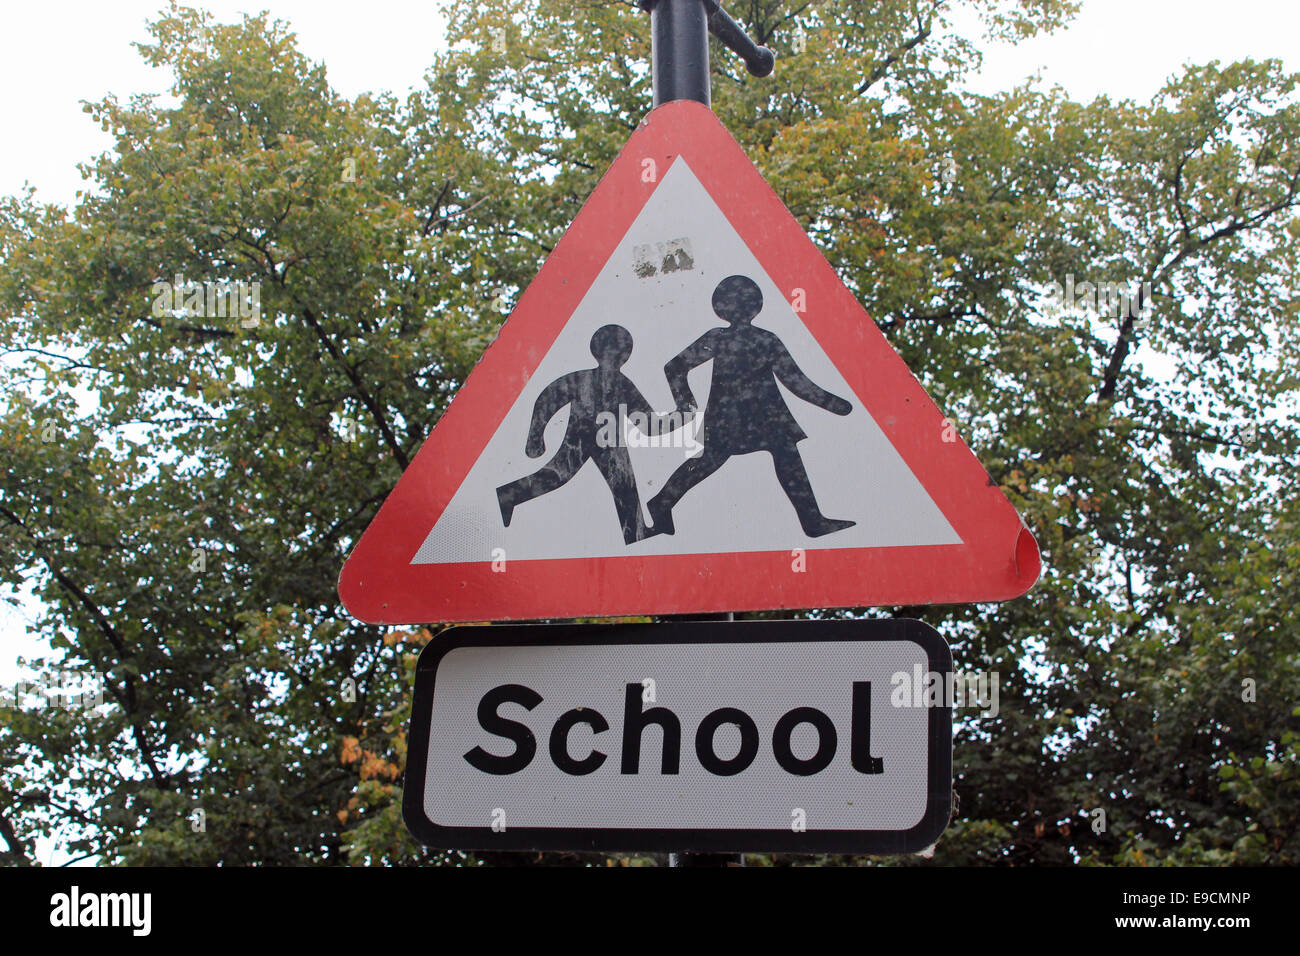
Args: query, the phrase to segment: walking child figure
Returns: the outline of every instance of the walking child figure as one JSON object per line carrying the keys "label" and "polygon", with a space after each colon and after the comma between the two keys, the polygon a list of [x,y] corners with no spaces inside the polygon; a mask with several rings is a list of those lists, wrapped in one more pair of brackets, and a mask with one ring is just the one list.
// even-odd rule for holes
{"label": "walking child figure", "polygon": [[819,508],[796,443],[807,437],[792,415],[777,387],[778,380],[793,394],[836,415],[847,415],[853,410],[851,403],[817,386],[798,367],[777,335],[750,324],[763,308],[763,295],[755,282],[744,275],[733,275],[720,281],[712,294],[712,310],[729,325],[708,331],[666,364],[665,373],[679,409],[695,409],[698,405],[687,381],[690,370],[711,360],[712,366],[708,403],[697,439],[703,446],[703,453],[679,465],[660,491],[646,503],[655,527],[651,533],[674,533],[672,509],[689,490],[718,470],[732,456],[766,450],[771,454],[779,483],[794,507],[805,534],[814,538],[854,526],[855,521],[825,517]]}
{"label": "walking child figure", "polygon": [[657,435],[677,429],[693,418],[693,410],[656,415],[638,388],[621,370],[632,353],[632,335],[623,327],[612,323],[595,331],[589,347],[598,364],[595,368],[579,370],[557,378],[544,389],[535,403],[525,450],[530,459],[545,454],[544,427],[566,405],[570,410],[565,434],[553,458],[534,473],[499,487],[497,493],[504,525],[509,528],[515,507],[559,488],[573,478],[588,460],[593,461],[611,490],[626,545],[638,542],[653,533],[646,525],[629,451],[622,440],[625,418],[644,433]]}

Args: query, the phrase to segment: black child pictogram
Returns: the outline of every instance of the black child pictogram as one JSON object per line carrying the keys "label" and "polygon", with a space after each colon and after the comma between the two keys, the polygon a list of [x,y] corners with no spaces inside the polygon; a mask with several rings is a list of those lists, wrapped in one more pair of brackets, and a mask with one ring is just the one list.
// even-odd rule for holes
{"label": "black child pictogram", "polygon": [[763,308],[763,297],[758,285],[746,276],[734,275],[720,281],[711,297],[713,310],[729,327],[711,329],[666,364],[665,371],[679,410],[698,408],[687,378],[691,369],[713,360],[707,406],[697,439],[704,446],[701,456],[687,459],[646,504],[655,526],[651,533],[674,533],[672,509],[689,490],[719,469],[731,456],[759,451],[770,452],[781,487],[794,506],[804,533],[813,538],[854,526],[854,521],[827,518],[821,513],[796,443],[807,437],[790,412],[777,386],[778,379],[792,394],[839,416],[851,413],[853,405],[819,387],[800,370],[777,335],[750,324]]}
{"label": "black child pictogram", "polygon": [[612,492],[625,543],[631,544],[648,536],[630,455],[620,438],[624,432],[624,417],[646,435],[670,432],[691,419],[693,413],[672,412],[657,416],[635,384],[620,370],[630,356],[633,345],[632,335],[620,325],[601,326],[592,336],[590,347],[598,367],[576,371],[556,379],[543,390],[535,404],[525,450],[530,458],[539,458],[545,451],[543,432],[550,419],[567,405],[570,409],[566,431],[556,454],[536,472],[496,489],[504,525],[509,527],[515,507],[561,487],[573,477],[588,460],[594,461]]}

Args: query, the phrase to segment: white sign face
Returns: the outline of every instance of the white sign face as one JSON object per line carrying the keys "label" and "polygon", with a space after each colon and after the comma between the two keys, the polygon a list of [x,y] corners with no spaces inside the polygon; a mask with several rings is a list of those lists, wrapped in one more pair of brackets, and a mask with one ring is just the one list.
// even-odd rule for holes
{"label": "white sign face", "polygon": [[916,621],[856,621],[459,628],[440,637],[421,656],[410,739],[404,814],[413,834],[432,846],[486,849],[759,850],[793,852],[913,852],[933,843],[948,821],[951,785],[951,710],[942,699],[934,706],[896,688],[924,672],[944,681],[952,666],[947,646],[935,631]]}
{"label": "white sign face", "polygon": [[1042,571],[1037,545],[1013,507],[877,326],[710,109],[690,100],[658,106],[639,126],[528,287],[354,548],[340,576],[339,594],[351,614],[372,623],[466,622],[696,614],[720,611],[881,606],[1004,600],[1025,593]]}
{"label": "white sign face", "polygon": [[[497,553],[519,560],[873,548],[962,544],[951,525],[688,165],[680,156],[670,167],[411,560],[414,565],[488,561]],[[579,376],[594,376],[598,330],[612,326],[622,330],[619,388],[595,386],[596,402],[570,401]],[[681,374],[699,411],[687,422],[657,419],[647,437],[636,427],[639,395],[654,414],[672,416],[681,404],[665,367],[683,355]],[[718,312],[715,296],[725,278],[747,288],[755,314]],[[544,448],[528,452],[529,437],[540,430]],[[671,515],[673,533],[664,533],[664,515]],[[661,496],[673,476],[678,487]],[[586,417],[571,423],[576,408]]]}

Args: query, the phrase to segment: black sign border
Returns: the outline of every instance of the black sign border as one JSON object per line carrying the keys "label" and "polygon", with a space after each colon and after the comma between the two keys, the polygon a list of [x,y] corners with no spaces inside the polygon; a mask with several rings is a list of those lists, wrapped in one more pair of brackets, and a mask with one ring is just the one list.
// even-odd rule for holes
{"label": "black sign border", "polygon": [[511,827],[497,833],[489,827],[444,827],[430,821],[424,813],[423,800],[437,669],[442,659],[455,648],[474,646],[604,645],[694,643],[805,643],[815,641],[908,641],[923,647],[931,673],[948,674],[952,669],[951,651],[942,636],[926,623],[908,618],[886,620],[698,622],[457,626],[441,633],[421,651],[417,666],[403,795],[403,818],[410,833],[424,845],[444,850],[553,850],[609,852],[753,852],[883,854],[912,854],[933,844],[948,825],[951,809],[952,773],[952,708],[928,707],[928,789],[926,810],[921,820],[909,830],[851,830],[730,829]]}

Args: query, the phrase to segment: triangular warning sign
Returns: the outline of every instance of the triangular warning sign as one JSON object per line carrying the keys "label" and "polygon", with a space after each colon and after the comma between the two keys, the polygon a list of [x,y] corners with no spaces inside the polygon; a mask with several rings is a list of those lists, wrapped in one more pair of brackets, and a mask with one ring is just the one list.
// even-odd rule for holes
{"label": "triangular warning sign", "polygon": [[1041,570],[1037,546],[1016,512],[712,111],[700,104],[678,100],[653,110],[620,153],[350,555],[338,586],[347,609],[360,620],[388,624],[996,601],[1024,594]]}

